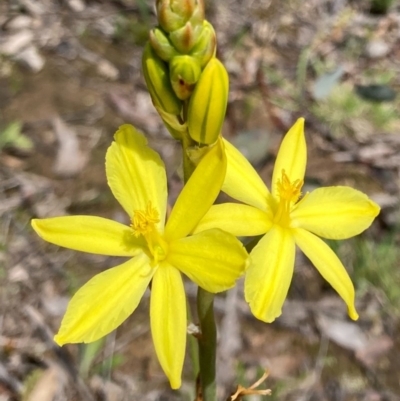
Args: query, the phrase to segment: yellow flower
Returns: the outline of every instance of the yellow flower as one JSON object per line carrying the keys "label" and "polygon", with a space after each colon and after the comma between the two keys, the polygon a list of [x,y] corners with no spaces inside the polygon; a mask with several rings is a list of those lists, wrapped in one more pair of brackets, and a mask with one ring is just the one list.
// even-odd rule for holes
{"label": "yellow flower", "polygon": [[40,237],[54,244],[75,250],[105,255],[131,257],[128,261],[95,276],[74,295],[70,302],[55,341],[59,344],[96,341],[118,327],[136,308],[146,289],[152,280],[150,308],[151,328],[154,345],[159,361],[170,382],[172,388],[179,388],[186,344],[186,302],[181,272],[201,287],[213,293],[223,291],[233,286],[245,267],[247,254],[241,243],[232,235],[217,229],[207,230],[191,236],[187,236],[211,206],[220,191],[226,168],[226,157],[219,147],[215,147],[197,168],[179,196],[166,224],[167,188],[165,168],[158,154],[148,147],[146,139],[130,125],[122,125],[116,134],[115,138],[106,155],[106,173],[109,185],[114,195],[131,218],[131,225],[127,226],[104,218],[91,216],[71,216],[33,220],[31,224]]}
{"label": "yellow flower", "polygon": [[294,269],[295,245],[299,247],[347,304],[350,317],[355,320],[359,318],[354,305],[355,294],[353,285],[345,268],[330,247],[317,236],[329,239],[344,239],[357,235],[369,227],[380,210],[379,206],[369,199],[365,194],[350,187],[342,186],[319,188],[302,196],[301,192],[306,166],[307,152],[304,131],[304,119],[299,119],[286,135],[279,150],[272,177],[272,191],[269,190],[247,160],[229,142],[223,141],[228,163],[226,177],[222,189],[232,197],[248,205],[228,203],[213,206],[196,228],[194,232],[216,227],[223,229],[237,236],[248,236],[264,234],[250,254],[250,263],[246,272],[245,285],[245,297],[253,313],[257,318],[266,322],[271,322],[280,315],[282,306],[287,295]]}

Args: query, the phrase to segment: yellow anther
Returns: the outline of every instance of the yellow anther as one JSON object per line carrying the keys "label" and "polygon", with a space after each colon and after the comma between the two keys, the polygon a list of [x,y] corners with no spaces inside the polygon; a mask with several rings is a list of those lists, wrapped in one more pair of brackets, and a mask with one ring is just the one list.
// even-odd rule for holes
{"label": "yellow anther", "polygon": [[297,202],[301,195],[301,189],[304,183],[303,180],[298,179],[293,182],[291,182],[289,178],[285,172],[285,170],[282,170],[282,179],[277,181],[277,188],[281,201],[287,201],[295,203]]}
{"label": "yellow anther", "polygon": [[152,259],[150,264],[153,268],[155,266],[166,257],[168,249],[168,245],[159,232],[156,226],[156,224],[160,221],[157,209],[153,207],[150,201],[149,201],[145,210],[135,210],[131,223],[131,228],[133,229],[133,233],[136,237],[143,236],[147,244],[149,255]]}
{"label": "yellow anther", "polygon": [[280,199],[279,200],[277,209],[274,218],[274,222],[284,227],[288,227],[290,224],[290,212],[292,207],[299,199],[301,195],[301,189],[303,185],[303,180],[298,179],[292,183],[283,169],[282,171],[282,178],[277,183],[277,191]]}
{"label": "yellow anther", "polygon": [[155,224],[160,221],[159,216],[157,209],[153,208],[151,203],[149,200],[146,210],[135,210],[133,217],[131,221],[131,226],[134,232],[134,235],[137,237],[141,235],[145,236],[153,232],[155,228]]}

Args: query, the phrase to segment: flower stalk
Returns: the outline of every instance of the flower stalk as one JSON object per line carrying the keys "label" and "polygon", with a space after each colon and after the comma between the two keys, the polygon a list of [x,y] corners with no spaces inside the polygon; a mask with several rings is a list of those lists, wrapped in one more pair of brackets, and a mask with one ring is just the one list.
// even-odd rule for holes
{"label": "flower stalk", "polygon": [[[217,332],[214,314],[214,295],[198,286],[197,301],[197,310],[201,334],[198,340],[198,351],[199,375],[202,397],[202,401],[216,401],[216,364]],[[189,157],[188,149],[194,142],[187,133],[182,138],[184,179],[185,185],[193,173],[196,167]]]}
{"label": "flower stalk", "polygon": [[[150,71],[143,71],[154,105],[173,137],[181,142],[183,158],[183,173],[185,186],[196,169],[197,164],[190,156],[193,149],[203,148],[206,154],[218,140],[225,114],[228,97],[228,75],[223,65],[215,58],[216,50],[216,37],[214,29],[210,23],[204,19],[204,5],[202,0],[157,0],[156,5],[159,26],[150,31],[149,44],[152,48],[150,62],[144,63],[144,67],[156,65],[161,72],[168,71],[170,81],[158,86],[151,82],[162,82],[156,79],[150,80]],[[216,327],[213,307],[214,295],[199,286],[197,298],[197,309],[201,334],[199,340],[199,374],[203,401],[216,401],[216,365]],[[165,105],[176,105],[170,99],[180,99],[182,106],[179,114],[174,106],[167,109]],[[144,58],[148,57],[149,49],[144,54]],[[171,89],[175,92],[176,97],[172,96]],[[215,146],[214,153],[219,148]],[[158,57],[157,62],[152,59]]]}
{"label": "flower stalk", "polygon": [[201,328],[201,335],[199,339],[199,362],[200,372],[199,372],[202,391],[202,397],[203,401],[216,401],[216,360],[217,334],[214,313],[214,294],[210,293],[200,287],[199,286],[197,296],[197,308],[200,326]]}

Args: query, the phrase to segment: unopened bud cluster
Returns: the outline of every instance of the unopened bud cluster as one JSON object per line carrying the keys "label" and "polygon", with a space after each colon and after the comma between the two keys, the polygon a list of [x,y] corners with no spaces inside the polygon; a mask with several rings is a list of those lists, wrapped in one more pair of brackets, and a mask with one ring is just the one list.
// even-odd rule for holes
{"label": "unopened bud cluster", "polygon": [[[143,72],[153,103],[171,134],[178,140],[186,131],[195,142],[203,144],[211,144],[216,141],[220,133],[226,110],[229,86],[228,75],[223,65],[215,58],[216,50],[216,36],[212,25],[204,19],[204,7],[203,0],[156,0],[156,6],[159,26],[151,30],[148,44],[145,49],[143,56]],[[183,103],[188,103],[187,112],[183,112]]]}

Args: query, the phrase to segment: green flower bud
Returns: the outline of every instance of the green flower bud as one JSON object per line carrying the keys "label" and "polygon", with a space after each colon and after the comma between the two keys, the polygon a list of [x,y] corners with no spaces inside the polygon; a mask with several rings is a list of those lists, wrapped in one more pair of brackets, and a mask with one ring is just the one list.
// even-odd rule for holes
{"label": "green flower bud", "polygon": [[158,18],[161,28],[167,32],[172,32],[182,27],[193,17],[196,24],[200,22],[204,19],[204,7],[203,0],[157,0],[156,5]]}
{"label": "green flower bud", "polygon": [[196,4],[197,3],[192,15],[190,19],[191,24],[194,26],[198,25],[202,25],[203,22],[205,18],[204,1],[205,0],[197,0]]}
{"label": "green flower bud", "polygon": [[209,145],[215,142],[220,134],[225,116],[228,101],[229,83],[228,73],[222,63],[217,58],[212,58],[205,67],[201,75],[189,100],[187,120],[188,130],[190,137],[198,143]]}
{"label": "green flower bud", "polygon": [[178,55],[178,51],[174,48],[166,34],[161,30],[158,27],[150,31],[149,40],[152,47],[159,57],[164,61],[169,62],[174,56]]}
{"label": "green flower bud", "polygon": [[188,21],[183,27],[174,31],[170,33],[170,38],[171,42],[179,52],[183,54],[187,54],[191,49],[194,45],[198,39],[201,33],[202,29],[202,25],[196,25],[195,27]]}
{"label": "green flower bud", "polygon": [[202,29],[199,37],[197,41],[191,50],[189,54],[199,60],[202,69],[208,62],[212,57],[215,57],[216,51],[216,35],[213,27],[208,21],[204,21]]}
{"label": "green flower bud", "polygon": [[196,83],[198,81],[201,74],[201,68],[199,62],[191,56],[184,55],[180,56],[177,56],[172,59],[169,64],[170,70],[170,78],[173,89],[176,95],[179,99],[184,100],[188,98],[191,94]]}
{"label": "green flower bud", "polygon": [[167,64],[158,57],[149,43],[147,43],[142,58],[142,67],[145,80],[154,105],[156,108],[173,115],[180,115],[182,107],[182,103],[175,94],[169,79],[169,73]]}

